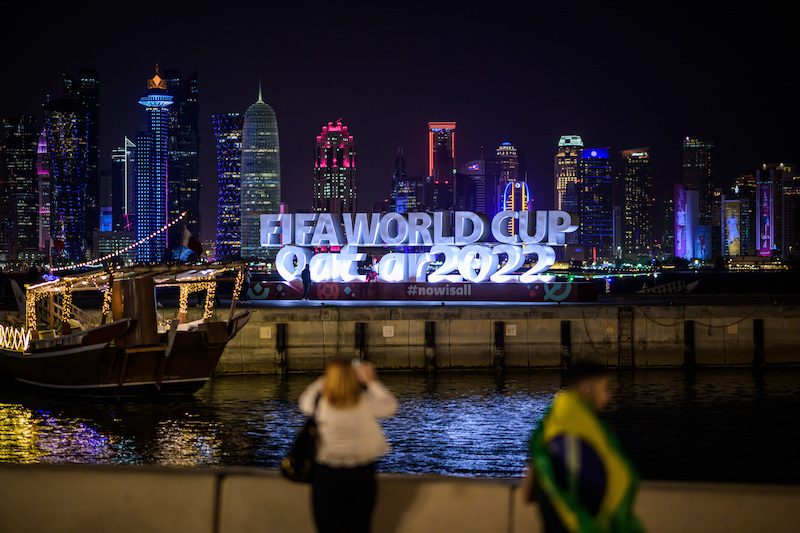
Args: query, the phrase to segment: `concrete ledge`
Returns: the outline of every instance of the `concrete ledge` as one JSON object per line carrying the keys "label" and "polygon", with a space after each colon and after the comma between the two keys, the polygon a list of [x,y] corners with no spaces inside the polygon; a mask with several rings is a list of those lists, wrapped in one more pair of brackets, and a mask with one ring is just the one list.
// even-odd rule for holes
{"label": "concrete ledge", "polygon": [[217,476],[209,471],[169,470],[150,468],[121,468],[72,465],[1,465],[0,470],[0,531],[20,533],[78,533],[108,531],[118,533],[164,532],[213,533],[216,508]]}
{"label": "concrete ledge", "polygon": [[[252,468],[193,470],[165,468],[107,467],[76,465],[0,465],[0,530],[18,533],[107,531],[122,532],[190,532],[244,533],[253,531],[314,533],[309,486],[288,482],[273,472]],[[542,530],[536,505],[525,502],[516,481],[423,476],[381,475],[373,527],[375,532],[482,532],[491,531],[521,533]],[[800,486],[745,485],[669,482],[644,482],[637,498],[637,513],[649,532],[733,532],[768,531],[778,533],[796,531],[800,518]]]}

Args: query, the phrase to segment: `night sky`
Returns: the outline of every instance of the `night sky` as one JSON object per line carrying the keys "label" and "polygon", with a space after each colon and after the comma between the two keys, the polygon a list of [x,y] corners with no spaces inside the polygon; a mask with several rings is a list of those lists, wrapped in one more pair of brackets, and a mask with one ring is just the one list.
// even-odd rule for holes
{"label": "night sky", "polygon": [[536,208],[552,207],[553,154],[560,134],[580,134],[587,146],[610,146],[616,150],[650,145],[657,193],[662,194],[681,178],[681,138],[691,134],[715,141],[715,176],[724,183],[764,162],[799,162],[798,87],[789,88],[798,68],[796,30],[787,24],[787,13],[752,4],[760,9],[697,7],[701,2],[637,3],[610,8],[600,3],[488,3],[470,6],[429,2],[420,6],[396,3],[364,9],[345,1],[317,7],[295,2],[296,8],[272,7],[280,2],[260,2],[250,7],[238,2],[215,2],[212,8],[172,2],[124,3],[115,8],[65,3],[56,8],[33,2],[3,15],[1,38],[4,75],[0,88],[0,116],[39,111],[46,94],[61,96],[60,71],[87,67],[101,70],[101,169],[110,169],[110,151],[144,124],[144,112],[137,102],[155,65],[199,73],[203,238],[213,238],[216,208],[216,172],[211,113],[243,110],[256,99],[259,77],[263,82],[264,98],[277,112],[280,139],[283,195],[291,210],[306,210],[311,204],[313,142],[322,125],[341,116],[354,135],[358,152],[359,210],[366,211],[389,194],[396,146],[404,146],[410,174],[421,175],[426,164],[426,127],[429,120],[457,120],[456,163],[478,158],[483,145],[489,154],[500,141],[511,140],[525,155]]}

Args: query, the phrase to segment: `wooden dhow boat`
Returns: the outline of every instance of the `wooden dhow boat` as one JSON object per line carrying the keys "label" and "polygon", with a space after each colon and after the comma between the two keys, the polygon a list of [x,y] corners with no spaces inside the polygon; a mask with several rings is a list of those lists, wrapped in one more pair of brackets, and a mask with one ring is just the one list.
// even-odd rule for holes
{"label": "wooden dhow boat", "polygon": [[[117,395],[195,393],[210,379],[227,344],[249,322],[250,310],[236,312],[236,304],[244,278],[244,265],[210,264],[196,267],[120,267],[73,275],[27,287],[23,301],[24,323],[20,325],[0,324],[0,388],[12,385],[37,388],[54,392],[87,395]],[[217,278],[224,273],[235,273],[232,301],[225,320],[220,319],[214,307]],[[169,286],[178,288],[179,299],[177,317],[165,319],[156,309],[156,289]],[[102,292],[102,306],[98,319],[79,309],[72,302],[74,292],[92,290]],[[206,292],[201,319],[187,322],[188,300],[191,293]]]}

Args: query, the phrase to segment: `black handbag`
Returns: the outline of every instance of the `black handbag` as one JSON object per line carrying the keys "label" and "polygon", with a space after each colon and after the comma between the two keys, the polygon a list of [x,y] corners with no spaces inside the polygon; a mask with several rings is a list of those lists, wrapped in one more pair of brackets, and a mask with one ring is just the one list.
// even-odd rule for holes
{"label": "black handbag", "polygon": [[306,421],[296,437],[288,453],[282,460],[280,466],[280,471],[283,476],[292,481],[300,483],[310,483],[315,465],[318,440],[318,429],[315,417],[320,398],[319,394],[315,401],[313,414]]}

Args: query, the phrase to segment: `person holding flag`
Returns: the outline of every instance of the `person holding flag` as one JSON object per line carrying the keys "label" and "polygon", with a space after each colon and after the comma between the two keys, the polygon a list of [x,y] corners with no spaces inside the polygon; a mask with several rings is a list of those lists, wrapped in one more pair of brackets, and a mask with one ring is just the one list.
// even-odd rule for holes
{"label": "person holding flag", "polygon": [[567,389],[558,392],[548,411],[533,433],[528,477],[530,482],[529,493],[538,502],[546,532],[643,532],[643,527],[632,512],[638,484],[638,476],[623,452],[614,434],[598,416],[610,401],[609,378],[603,365],[589,361],[575,363],[567,372]]}

